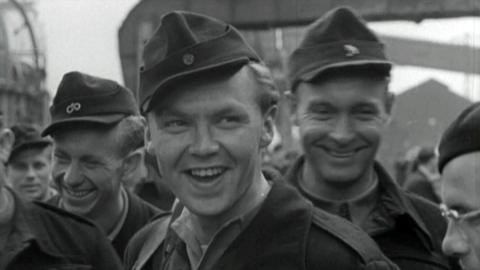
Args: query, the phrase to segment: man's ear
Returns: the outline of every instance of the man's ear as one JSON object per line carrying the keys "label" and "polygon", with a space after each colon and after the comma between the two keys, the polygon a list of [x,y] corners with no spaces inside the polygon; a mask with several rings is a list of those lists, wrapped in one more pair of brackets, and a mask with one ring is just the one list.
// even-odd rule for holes
{"label": "man's ear", "polygon": [[9,129],[4,129],[0,131],[0,162],[5,163],[7,162],[10,154],[12,150],[15,139],[15,136],[13,132]]}
{"label": "man's ear", "polygon": [[267,147],[272,141],[274,134],[275,118],[277,113],[278,107],[276,106],[271,106],[264,115],[263,120],[263,125],[261,138],[260,147],[263,148]]}
{"label": "man's ear", "polygon": [[123,159],[122,172],[122,182],[128,187],[135,185],[139,181],[146,176],[145,174],[145,170],[143,162],[144,150],[143,146],[130,153]]}

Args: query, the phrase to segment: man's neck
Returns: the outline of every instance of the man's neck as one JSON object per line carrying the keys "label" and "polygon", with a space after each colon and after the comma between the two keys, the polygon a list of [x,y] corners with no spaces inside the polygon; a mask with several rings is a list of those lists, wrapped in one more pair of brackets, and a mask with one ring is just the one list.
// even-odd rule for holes
{"label": "man's neck", "polygon": [[126,203],[123,195],[121,190],[116,202],[111,204],[107,209],[101,213],[97,213],[98,217],[92,218],[95,223],[103,229],[106,234],[110,234],[117,224],[121,218],[125,207],[126,207]]}
{"label": "man's neck", "polygon": [[306,190],[315,196],[326,200],[335,201],[348,201],[357,197],[367,191],[375,182],[376,176],[372,165],[361,175],[356,179],[352,179],[346,183],[339,184],[334,182],[334,180],[328,181],[317,174],[313,167],[306,160],[302,168],[300,180],[299,184]]}
{"label": "man's neck", "polygon": [[217,216],[200,216],[192,213],[192,220],[197,238],[202,245],[208,244],[217,231],[225,224],[235,218],[243,215],[247,213],[263,202],[270,189],[270,185],[260,171],[256,179],[241,198],[229,209],[224,213]]}

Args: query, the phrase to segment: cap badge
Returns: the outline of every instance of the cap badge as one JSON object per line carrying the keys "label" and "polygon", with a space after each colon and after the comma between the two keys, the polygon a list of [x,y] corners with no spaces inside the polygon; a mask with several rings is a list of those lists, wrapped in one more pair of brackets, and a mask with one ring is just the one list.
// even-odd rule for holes
{"label": "cap badge", "polygon": [[194,56],[195,55],[191,54],[188,53],[183,55],[183,59],[182,59],[184,64],[187,65],[192,65],[194,61]]}
{"label": "cap badge", "polygon": [[350,44],[346,44],[343,46],[345,51],[345,56],[350,57],[352,57],[356,55],[360,54],[359,49],[356,47]]}
{"label": "cap badge", "polygon": [[67,106],[66,109],[67,114],[70,114],[74,112],[75,111],[79,111],[81,108],[81,104],[77,102],[73,102]]}

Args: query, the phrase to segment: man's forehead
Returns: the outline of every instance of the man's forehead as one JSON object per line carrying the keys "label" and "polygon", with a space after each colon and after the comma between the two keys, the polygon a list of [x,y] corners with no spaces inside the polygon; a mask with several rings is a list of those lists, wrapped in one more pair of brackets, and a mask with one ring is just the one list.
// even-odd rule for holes
{"label": "man's forehead", "polygon": [[460,204],[474,208],[480,207],[480,152],[475,152],[460,156],[450,161],[444,168],[442,176],[442,198],[447,205]]}
{"label": "man's forehead", "polygon": [[188,101],[192,103],[199,100],[200,97],[204,98],[208,98],[208,94],[225,94],[219,96],[217,95],[213,98],[226,97],[230,96],[235,91],[229,91],[237,89],[240,90],[236,93],[244,93],[250,91],[255,91],[254,78],[245,66],[233,73],[220,74],[209,76],[210,73],[201,74],[197,74],[189,79],[182,80],[170,85],[170,90],[164,94],[158,100],[154,107],[154,109],[157,113],[162,112],[171,108],[173,104],[176,104],[180,101]]}

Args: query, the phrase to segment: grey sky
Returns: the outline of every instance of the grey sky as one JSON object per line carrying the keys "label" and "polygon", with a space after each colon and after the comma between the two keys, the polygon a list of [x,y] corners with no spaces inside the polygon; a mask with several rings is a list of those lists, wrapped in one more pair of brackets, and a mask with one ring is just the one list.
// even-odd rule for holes
{"label": "grey sky", "polygon": [[[47,86],[53,94],[63,74],[69,71],[77,70],[112,79],[122,82],[117,40],[118,29],[130,9],[136,4],[139,0],[35,0],[40,21],[43,25],[47,51]],[[385,34],[446,42],[467,44],[480,47],[480,18],[462,18],[460,19],[438,20],[427,20],[419,24],[404,22],[374,23],[370,24],[375,30]],[[480,76],[474,76],[467,77],[463,74],[415,68],[407,68],[403,67],[395,69],[393,73],[392,88],[393,92],[400,92],[425,80],[431,76],[447,84],[458,93],[463,93],[469,88],[480,89]],[[475,99],[480,99],[480,93],[477,93]]]}

